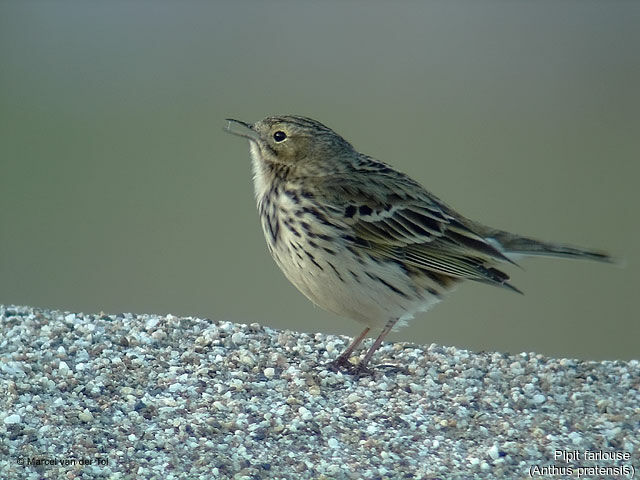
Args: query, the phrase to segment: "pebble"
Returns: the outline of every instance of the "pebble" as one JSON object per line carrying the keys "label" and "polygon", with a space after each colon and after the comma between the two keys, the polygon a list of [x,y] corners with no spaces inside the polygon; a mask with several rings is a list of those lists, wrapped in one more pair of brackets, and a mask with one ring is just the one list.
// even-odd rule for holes
{"label": "pebble", "polygon": [[543,403],[546,401],[546,397],[544,395],[540,394],[537,394],[532,397],[533,403],[534,403],[538,405]]}
{"label": "pebble", "polygon": [[583,438],[581,434],[577,432],[573,432],[569,433],[568,437],[574,445],[578,446],[582,444],[583,442]]}
{"label": "pebble", "polygon": [[78,416],[79,419],[83,422],[91,422],[94,418],[92,414],[88,409],[84,409]]}
{"label": "pebble", "polygon": [[[593,362],[550,358],[535,354],[476,353],[452,347],[384,343],[374,358],[372,377],[357,378],[325,368],[351,340],[345,337],[275,330],[255,324],[247,325],[191,317],[121,314],[85,314],[0,305],[0,449],[9,462],[0,462],[0,478],[136,478],[341,479],[444,478],[457,479],[528,478],[531,465],[560,465],[554,458],[556,449],[628,452],[630,461],[608,462],[607,466],[640,465],[640,392],[640,364],[637,360]],[[18,459],[60,457],[60,452],[72,452],[68,458],[102,458],[107,463],[73,467],[18,465]],[[404,367],[405,371],[375,365],[376,358]],[[581,460],[580,466],[597,465]]]}
{"label": "pebble", "polygon": [[63,376],[66,376],[70,374],[70,369],[67,363],[63,361],[60,361],[59,364],[58,369],[58,373]]}
{"label": "pebble", "polygon": [[499,458],[499,450],[498,446],[494,444],[487,452],[487,453],[491,458],[495,460],[495,459]]}
{"label": "pebble", "polygon": [[4,424],[9,425],[15,425],[20,423],[21,419],[20,415],[16,414],[11,414],[13,415],[9,415],[4,418]]}
{"label": "pebble", "polygon": [[246,335],[242,332],[236,332],[231,335],[231,339],[234,344],[237,345],[241,345],[245,343],[245,339]]}

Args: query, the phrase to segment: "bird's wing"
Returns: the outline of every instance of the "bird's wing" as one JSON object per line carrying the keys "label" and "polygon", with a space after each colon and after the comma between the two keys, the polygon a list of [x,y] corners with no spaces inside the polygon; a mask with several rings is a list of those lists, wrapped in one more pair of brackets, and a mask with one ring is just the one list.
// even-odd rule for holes
{"label": "bird's wing", "polygon": [[398,260],[410,266],[458,278],[464,278],[502,286],[518,291],[507,282],[508,275],[490,266],[497,261],[511,261],[473,229],[466,220],[406,176],[368,174],[366,184],[350,178],[335,178],[323,185],[317,199],[325,199],[328,207],[332,208],[334,214],[342,213],[343,220],[353,233],[344,238],[368,249],[373,254]]}

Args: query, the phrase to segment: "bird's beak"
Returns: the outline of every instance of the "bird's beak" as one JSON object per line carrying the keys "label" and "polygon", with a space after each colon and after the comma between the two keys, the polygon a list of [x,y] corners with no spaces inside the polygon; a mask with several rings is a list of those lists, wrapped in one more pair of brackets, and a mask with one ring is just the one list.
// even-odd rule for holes
{"label": "bird's beak", "polygon": [[259,137],[258,133],[254,130],[252,125],[242,121],[228,118],[224,120],[228,122],[224,130],[229,133],[246,138],[251,141],[257,141]]}

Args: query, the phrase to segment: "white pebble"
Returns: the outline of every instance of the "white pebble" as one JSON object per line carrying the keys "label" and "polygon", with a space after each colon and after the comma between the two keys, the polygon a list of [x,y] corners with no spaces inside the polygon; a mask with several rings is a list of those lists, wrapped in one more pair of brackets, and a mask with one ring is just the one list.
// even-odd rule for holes
{"label": "white pebble", "polygon": [[239,356],[239,362],[244,365],[249,367],[253,367],[255,364],[255,359],[251,353],[249,352],[241,352]]}
{"label": "white pebble", "polygon": [[409,387],[412,393],[420,393],[424,391],[425,390],[423,386],[419,384],[415,383],[411,383],[410,382]]}
{"label": "white pebble", "polygon": [[582,442],[582,436],[577,432],[571,432],[568,436],[574,445],[580,445]]}
{"label": "white pebble", "polygon": [[337,449],[339,446],[339,442],[334,438],[330,438],[328,441],[328,446],[333,449]]}
{"label": "white pebble", "polygon": [[237,332],[233,334],[232,333],[231,339],[234,344],[239,345],[244,344],[246,335],[242,332]]}
{"label": "white pebble", "polygon": [[58,366],[58,370],[59,374],[65,376],[69,375],[70,371],[70,369],[66,362],[62,361],[60,361]]}
{"label": "white pebble", "polygon": [[500,456],[498,447],[495,443],[487,452],[487,453],[491,458],[495,460],[496,459]]}
{"label": "white pebble", "polygon": [[273,378],[275,374],[275,372],[274,368],[270,367],[266,368],[265,368],[263,372],[266,378]]}
{"label": "white pebble", "polygon": [[535,394],[532,399],[534,403],[539,405],[540,404],[544,403],[546,401],[546,397],[542,394]]}
{"label": "white pebble", "polygon": [[153,317],[153,318],[148,319],[145,324],[145,327],[147,331],[149,331],[154,330],[159,323],[159,319],[157,317]]}
{"label": "white pebble", "polygon": [[614,439],[622,430],[621,427],[618,426],[613,428],[605,430],[604,433],[605,438],[606,438],[610,441]]}
{"label": "white pebble", "polygon": [[5,362],[0,363],[0,370],[8,374],[8,375],[15,376],[24,377],[26,374],[23,369],[19,362],[11,361],[10,362],[4,363]]}
{"label": "white pebble", "polygon": [[312,413],[307,409],[305,407],[301,406],[300,408],[299,406],[298,412],[301,416],[302,420],[303,420],[307,421],[312,419],[313,417]]}
{"label": "white pebble", "polygon": [[21,422],[21,416],[17,414],[13,414],[6,417],[5,416],[4,423],[7,425],[13,425],[17,424]]}
{"label": "white pebble", "polygon": [[92,421],[94,417],[93,416],[91,412],[87,409],[84,409],[78,416],[79,419],[84,422],[88,422]]}

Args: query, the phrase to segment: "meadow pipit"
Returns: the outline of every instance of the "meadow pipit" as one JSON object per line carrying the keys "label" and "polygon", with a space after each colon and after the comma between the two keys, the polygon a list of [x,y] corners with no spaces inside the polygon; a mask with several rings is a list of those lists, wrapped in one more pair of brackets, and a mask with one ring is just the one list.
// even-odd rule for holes
{"label": "meadow pipit", "polygon": [[[365,329],[331,365],[336,369],[343,367],[354,372],[364,373],[373,354],[393,327],[410,319],[418,312],[426,310],[463,280],[468,279],[519,291],[508,282],[509,276],[495,266],[523,255],[540,255],[610,261],[606,253],[536,240],[485,226],[462,216],[406,175],[381,162],[359,152],[337,133],[313,119],[288,115],[268,117],[252,125],[241,121],[230,119],[226,131],[249,139],[258,209],[269,252],[288,279],[309,299],[322,308],[365,324]],[[371,329],[380,330],[378,337],[356,367],[349,362],[351,354]]]}

